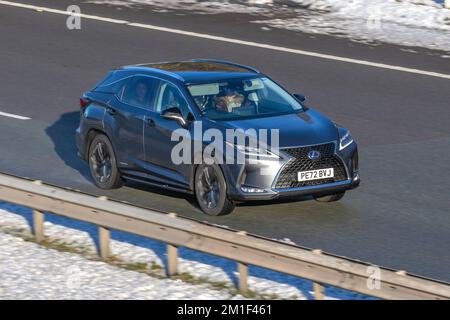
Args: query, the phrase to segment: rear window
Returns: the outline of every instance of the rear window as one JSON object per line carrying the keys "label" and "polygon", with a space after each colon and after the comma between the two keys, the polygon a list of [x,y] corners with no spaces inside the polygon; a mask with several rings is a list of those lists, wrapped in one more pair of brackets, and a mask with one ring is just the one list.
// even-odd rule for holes
{"label": "rear window", "polygon": [[112,93],[119,94],[119,93],[123,86],[126,80],[123,76],[114,71],[110,71],[103,80],[100,81],[95,87],[92,91],[95,92],[108,93]]}
{"label": "rear window", "polygon": [[114,71],[109,71],[105,77],[101,80],[95,84],[94,89],[94,90],[101,86],[104,86],[109,84],[115,80],[116,80],[114,76],[115,75],[115,71],[113,70]]}

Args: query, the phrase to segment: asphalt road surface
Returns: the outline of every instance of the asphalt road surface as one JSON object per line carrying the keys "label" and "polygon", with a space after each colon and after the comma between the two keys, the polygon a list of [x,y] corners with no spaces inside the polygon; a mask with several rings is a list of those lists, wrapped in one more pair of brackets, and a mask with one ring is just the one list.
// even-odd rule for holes
{"label": "asphalt road surface", "polygon": [[[450,282],[450,80],[418,74],[402,72],[199,38],[105,22],[82,19],[82,30],[67,30],[66,16],[0,5],[0,112],[25,116],[32,119],[23,120],[0,115],[0,171],[28,177],[161,210],[176,212],[182,215],[278,239],[290,239],[298,244]],[[215,218],[205,216],[196,208],[192,197],[136,184],[129,184],[119,190],[104,192],[94,187],[90,179],[87,165],[77,158],[73,132],[78,124],[78,98],[112,67],[144,62],[191,59],[195,57],[206,57],[226,59],[257,67],[293,91],[306,94],[309,104],[351,130],[359,144],[362,185],[337,203],[324,204],[309,200],[265,203],[249,203],[238,206],[233,215]],[[263,31],[243,14],[196,15],[185,12],[156,12],[147,7],[117,9],[112,7],[80,3],[83,12],[109,17],[241,39],[450,74],[450,60],[440,57],[441,53],[421,49],[415,54],[405,52],[392,45],[369,46],[323,36],[311,37],[305,34],[279,30]],[[68,4],[78,1],[48,1],[26,1],[36,4],[65,10]]]}

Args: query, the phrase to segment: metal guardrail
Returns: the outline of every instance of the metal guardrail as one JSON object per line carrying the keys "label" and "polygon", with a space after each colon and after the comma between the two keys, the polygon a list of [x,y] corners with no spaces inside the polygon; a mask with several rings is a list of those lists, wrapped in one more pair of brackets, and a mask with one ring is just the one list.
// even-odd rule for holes
{"label": "metal guardrail", "polygon": [[172,214],[167,214],[70,190],[43,184],[39,181],[31,181],[26,179],[0,174],[0,200],[16,204],[33,209],[33,229],[37,242],[42,241],[44,236],[44,211],[99,225],[99,253],[103,259],[109,256],[110,229],[120,230],[167,243],[167,268],[169,277],[178,273],[178,247],[185,247],[237,261],[239,276],[239,289],[244,292],[247,290],[248,265],[253,265],[308,279],[314,282],[315,299],[323,299],[324,284],[384,299],[450,299],[450,284],[380,267],[380,289],[369,289],[367,268],[369,264],[326,254],[318,250],[311,250],[273,240],[266,239],[245,233],[216,227]]}

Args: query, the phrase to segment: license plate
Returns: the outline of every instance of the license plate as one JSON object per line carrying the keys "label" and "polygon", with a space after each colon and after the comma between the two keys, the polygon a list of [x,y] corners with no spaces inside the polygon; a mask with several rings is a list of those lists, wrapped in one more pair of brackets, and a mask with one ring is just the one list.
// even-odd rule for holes
{"label": "license plate", "polygon": [[307,171],[298,172],[298,181],[307,181],[332,178],[334,177],[334,168],[325,168],[327,169],[322,169]]}

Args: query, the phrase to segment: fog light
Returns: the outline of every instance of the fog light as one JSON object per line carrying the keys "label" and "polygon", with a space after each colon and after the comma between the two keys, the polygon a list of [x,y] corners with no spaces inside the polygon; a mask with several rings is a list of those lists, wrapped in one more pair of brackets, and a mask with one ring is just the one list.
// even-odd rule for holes
{"label": "fog light", "polygon": [[266,191],[263,189],[255,188],[253,187],[241,186],[241,190],[246,193],[261,193]]}

